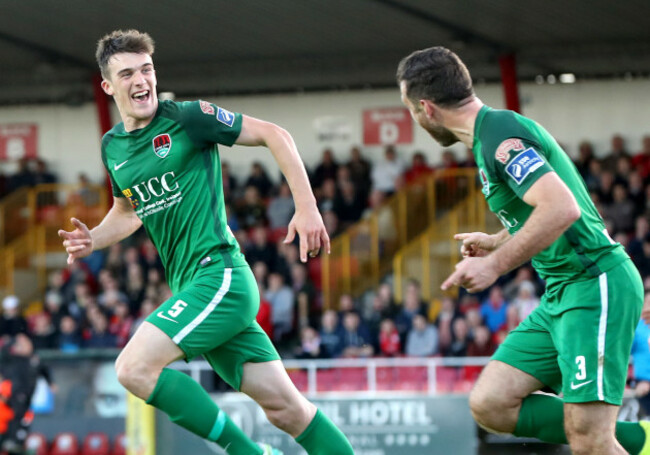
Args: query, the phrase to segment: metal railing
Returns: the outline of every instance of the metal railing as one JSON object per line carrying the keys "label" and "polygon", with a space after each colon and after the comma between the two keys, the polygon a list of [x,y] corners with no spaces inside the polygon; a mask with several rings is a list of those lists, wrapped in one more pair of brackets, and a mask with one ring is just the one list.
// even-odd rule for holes
{"label": "metal railing", "polygon": [[383,205],[372,212],[367,218],[363,219],[332,240],[330,256],[323,256],[321,275],[323,294],[323,303],[326,308],[334,307],[342,294],[359,295],[368,289],[379,284],[381,277],[390,270],[393,264],[393,256],[401,249],[438,220],[461,201],[467,198],[474,200],[480,192],[475,168],[459,168],[437,171],[433,175],[409,185],[398,192]]}

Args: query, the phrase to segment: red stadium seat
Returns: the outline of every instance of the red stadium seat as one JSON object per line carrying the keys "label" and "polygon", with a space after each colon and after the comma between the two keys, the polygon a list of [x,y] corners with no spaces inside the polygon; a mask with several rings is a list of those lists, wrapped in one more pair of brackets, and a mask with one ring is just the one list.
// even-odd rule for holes
{"label": "red stadium seat", "polygon": [[125,455],[126,453],[126,435],[123,433],[117,435],[114,441],[112,450],[111,455]]}
{"label": "red stadium seat", "polygon": [[306,370],[297,369],[295,370],[288,370],[288,374],[290,378],[298,390],[302,392],[306,391],[308,387],[308,374]]}
{"label": "red stadium seat", "polygon": [[52,444],[49,455],[79,455],[79,445],[77,437],[74,433],[68,432],[64,432],[56,435]]}
{"label": "red stadium seat", "polygon": [[110,453],[109,439],[107,434],[100,432],[92,432],[87,434],[85,438],[82,446],[81,455],[109,455]]}
{"label": "red stadium seat", "polygon": [[45,436],[41,433],[38,433],[30,433],[25,442],[25,446],[28,453],[35,455],[48,455],[48,442]]}

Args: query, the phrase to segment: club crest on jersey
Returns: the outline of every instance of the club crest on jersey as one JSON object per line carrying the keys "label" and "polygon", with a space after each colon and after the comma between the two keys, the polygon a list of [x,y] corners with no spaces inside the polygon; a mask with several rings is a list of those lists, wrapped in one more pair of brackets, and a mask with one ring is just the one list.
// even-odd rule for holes
{"label": "club crest on jersey", "polygon": [[235,115],[231,112],[227,110],[220,107],[218,107],[217,110],[217,114],[216,116],[217,120],[226,125],[230,127],[232,127],[234,123],[235,117]]}
{"label": "club crest on jersey", "polygon": [[215,115],[215,111],[213,106],[209,103],[205,101],[201,100],[199,100],[200,107],[203,113],[210,115]]}
{"label": "club crest on jersey", "polygon": [[166,134],[161,134],[157,136],[153,139],[153,150],[156,155],[160,158],[164,158],[168,155],[170,151],[172,146],[172,142],[171,138],[169,134],[165,133]]}
{"label": "club crest on jersey", "polygon": [[512,159],[512,160],[505,169],[507,174],[519,185],[523,182],[526,177],[533,172],[544,165],[545,163],[541,156],[531,147],[522,152]]}
{"label": "club crest on jersey", "polygon": [[521,151],[525,149],[524,145],[520,139],[510,138],[503,141],[497,148],[495,155],[496,160],[503,164],[507,163],[510,157],[510,151]]}

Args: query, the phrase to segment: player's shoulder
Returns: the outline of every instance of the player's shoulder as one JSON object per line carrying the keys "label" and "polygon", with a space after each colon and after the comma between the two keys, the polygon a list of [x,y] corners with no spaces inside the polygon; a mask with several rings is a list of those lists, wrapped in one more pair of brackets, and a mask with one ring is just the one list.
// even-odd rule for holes
{"label": "player's shoulder", "polygon": [[102,149],[103,151],[108,145],[115,137],[125,133],[124,124],[121,122],[112,127],[112,128],[103,135],[101,143]]}
{"label": "player's shoulder", "polygon": [[535,122],[513,111],[497,109],[488,109],[481,122],[481,127],[478,132],[480,141],[483,145],[482,150],[484,154],[489,154],[498,161],[504,163],[511,152],[519,152],[524,150],[530,146],[536,146],[539,142],[531,126]]}

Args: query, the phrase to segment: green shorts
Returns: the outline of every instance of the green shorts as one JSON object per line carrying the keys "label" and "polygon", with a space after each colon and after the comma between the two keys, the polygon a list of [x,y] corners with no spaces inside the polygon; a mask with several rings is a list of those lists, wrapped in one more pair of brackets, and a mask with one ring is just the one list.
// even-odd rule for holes
{"label": "green shorts", "polygon": [[240,389],[243,366],[246,362],[263,362],[281,359],[270,339],[255,320],[259,307],[259,290],[253,274],[248,266],[221,269],[207,266],[191,284],[159,306],[146,320],[165,332],[183,351],[187,361],[201,354],[225,381],[236,390]]}
{"label": "green shorts", "polygon": [[636,326],[639,320],[643,301],[643,287],[641,277],[630,259],[594,278],[566,283],[559,292],[554,292],[553,297],[544,296],[540,305],[514,330],[508,335],[492,358],[528,373],[556,391],[563,394],[563,401],[570,403],[579,403],[601,401],[616,405],[621,405],[627,375],[630,352]]}

